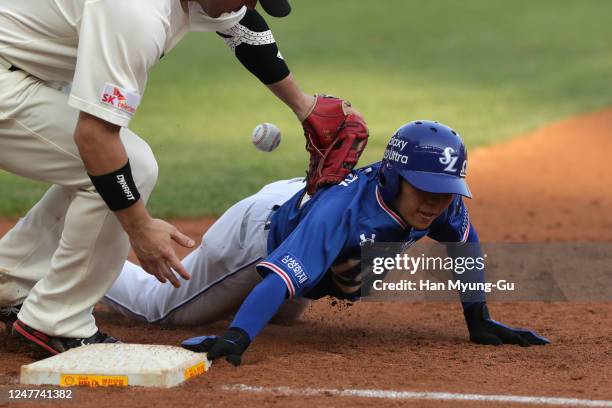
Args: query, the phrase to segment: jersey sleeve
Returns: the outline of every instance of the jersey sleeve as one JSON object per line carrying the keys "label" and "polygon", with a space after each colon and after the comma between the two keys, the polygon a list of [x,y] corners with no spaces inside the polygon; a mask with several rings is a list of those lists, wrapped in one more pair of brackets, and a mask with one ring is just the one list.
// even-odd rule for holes
{"label": "jersey sleeve", "polygon": [[[474,260],[479,259],[484,260],[484,256],[476,230],[471,223],[468,211],[461,197],[456,195],[445,213],[434,222],[428,235],[433,239],[439,242],[452,244],[446,246],[447,252],[450,257],[454,259],[459,258],[470,258]],[[484,266],[480,266],[477,262],[475,268],[459,273],[453,272],[453,278],[466,285],[467,288],[476,287],[474,290],[470,289],[459,291],[459,297],[465,309],[475,302],[482,302],[486,300],[486,291],[477,288],[485,282],[485,271]],[[466,244],[464,245],[451,245],[454,243]]]}
{"label": "jersey sleeve", "polygon": [[271,272],[280,276],[285,283],[290,297],[299,297],[319,282],[344,247],[348,240],[350,229],[350,213],[342,201],[332,199],[313,207],[292,232],[269,256],[257,265],[257,270],[264,275]]}
{"label": "jersey sleeve", "polygon": [[446,211],[439,217],[433,223],[428,234],[429,237],[439,242],[456,243],[466,243],[470,234],[471,224],[468,210],[461,197],[457,195],[453,199]]}
{"label": "jersey sleeve", "polygon": [[106,1],[86,1],[79,29],[79,43],[77,53],[77,62],[70,96],[68,102],[72,107],[119,126],[127,126],[139,106],[146,84],[149,69],[159,60],[162,55],[166,37],[166,30],[160,13],[146,1],[104,0]]}
{"label": "jersey sleeve", "polygon": [[189,2],[190,31],[195,32],[212,32],[228,30],[238,24],[246,14],[247,8],[244,6],[235,12],[225,13],[218,17],[214,18],[207,15],[203,10],[200,4],[196,2]]}
{"label": "jersey sleeve", "polygon": [[251,341],[255,338],[278,311],[285,300],[285,295],[286,291],[284,282],[278,275],[270,274],[253,289],[242,304],[230,327],[239,327],[247,332]]}

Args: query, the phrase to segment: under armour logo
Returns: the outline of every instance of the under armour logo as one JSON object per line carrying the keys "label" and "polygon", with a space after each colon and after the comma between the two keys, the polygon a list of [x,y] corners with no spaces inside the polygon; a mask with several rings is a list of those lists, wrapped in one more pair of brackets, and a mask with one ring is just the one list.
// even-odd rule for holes
{"label": "under armour logo", "polygon": [[370,245],[375,243],[376,234],[371,234],[371,238],[367,238],[365,234],[361,234],[360,237],[360,246],[362,247],[366,245]]}

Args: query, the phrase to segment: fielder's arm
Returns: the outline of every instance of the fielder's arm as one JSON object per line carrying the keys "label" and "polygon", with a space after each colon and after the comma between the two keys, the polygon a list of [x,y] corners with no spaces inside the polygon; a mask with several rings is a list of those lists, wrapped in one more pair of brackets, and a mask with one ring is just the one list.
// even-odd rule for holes
{"label": "fielder's arm", "polygon": [[217,33],[223,38],[244,66],[262,82],[283,102],[292,109],[304,128],[310,160],[307,175],[307,191],[312,196],[321,186],[340,183],[349,173],[357,163],[367,143],[369,132],[363,116],[347,102],[340,99],[319,95],[315,97],[306,94],[299,88],[279,50],[272,33],[263,17],[255,10],[249,9],[241,21],[232,28]]}
{"label": "fielder's arm", "polygon": [[277,45],[271,30],[263,17],[255,9],[249,9],[241,21],[233,27],[227,30],[216,33],[222,37],[244,67],[254,75],[264,84],[283,102],[292,109],[301,122],[306,118],[312,109],[315,100],[313,96],[305,94],[299,87],[293,77]]}
{"label": "fielder's arm", "polygon": [[[175,227],[161,220],[153,219],[149,214],[142,200],[134,181],[126,151],[120,137],[120,127],[111,123],[81,111],[75,130],[74,138],[87,171],[98,192],[115,215],[130,238],[131,244],[144,269],[164,283],[168,280],[176,287],[181,286],[172,269],[185,279],[191,278],[172,249],[171,240],[187,247],[195,245],[192,240],[178,231]],[[120,176],[123,184],[116,181]]]}

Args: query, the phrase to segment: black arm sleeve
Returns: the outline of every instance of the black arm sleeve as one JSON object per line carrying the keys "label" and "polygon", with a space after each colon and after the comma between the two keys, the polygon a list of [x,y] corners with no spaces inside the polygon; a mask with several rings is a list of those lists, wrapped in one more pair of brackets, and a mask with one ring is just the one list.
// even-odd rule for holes
{"label": "black arm sleeve", "polygon": [[234,51],[236,56],[245,67],[262,82],[267,85],[278,82],[286,78],[290,73],[289,69],[277,47],[274,37],[265,20],[256,10],[249,9],[243,18],[237,25],[225,31],[217,32],[217,34],[224,38],[228,46]]}

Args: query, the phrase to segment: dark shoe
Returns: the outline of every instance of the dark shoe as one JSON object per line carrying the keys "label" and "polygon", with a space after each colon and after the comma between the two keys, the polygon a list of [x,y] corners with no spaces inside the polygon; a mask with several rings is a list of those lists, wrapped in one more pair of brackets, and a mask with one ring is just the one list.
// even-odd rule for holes
{"label": "dark shoe", "polygon": [[17,319],[17,316],[20,311],[22,305],[18,305],[14,306],[0,308],[0,322],[1,322],[7,325],[7,331],[9,327],[10,328]]}
{"label": "dark shoe", "polygon": [[39,350],[43,350],[50,355],[57,355],[70,349],[92,344],[109,343],[119,343],[119,341],[113,337],[105,334],[99,331],[89,338],[72,338],[52,337],[30,327],[18,319],[13,325],[13,336]]}
{"label": "dark shoe", "polygon": [[13,341],[11,337],[11,328],[14,323],[18,318],[17,317],[22,305],[15,305],[17,306],[5,307],[0,308],[0,347],[4,352],[13,353],[19,352],[19,344]]}

